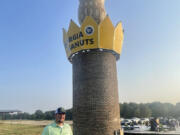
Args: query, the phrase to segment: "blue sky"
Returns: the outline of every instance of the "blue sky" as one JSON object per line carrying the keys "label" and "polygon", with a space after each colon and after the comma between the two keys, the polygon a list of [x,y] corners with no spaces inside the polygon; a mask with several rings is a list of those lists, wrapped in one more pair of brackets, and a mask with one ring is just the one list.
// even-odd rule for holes
{"label": "blue sky", "polygon": [[[78,0],[16,0],[0,0],[0,109],[19,109],[26,112],[33,112],[38,109],[45,111],[49,110],[53,110],[60,106],[64,106],[66,109],[72,107],[72,66],[67,60],[62,40],[62,27],[67,29],[71,18],[78,24],[77,14]],[[120,102],[142,102],[144,103],[156,101],[175,103],[180,101],[180,42],[180,0],[106,0],[106,10],[115,26],[121,20],[125,31],[125,36],[121,58],[117,63],[119,92]]]}

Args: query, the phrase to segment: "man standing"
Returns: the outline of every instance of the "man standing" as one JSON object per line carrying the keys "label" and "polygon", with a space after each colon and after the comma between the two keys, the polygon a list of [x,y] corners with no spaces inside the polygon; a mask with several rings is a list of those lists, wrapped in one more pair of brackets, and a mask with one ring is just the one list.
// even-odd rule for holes
{"label": "man standing", "polygon": [[43,131],[42,135],[72,135],[72,131],[70,125],[65,123],[64,124],[65,119],[65,115],[66,113],[65,109],[61,107],[62,108],[58,108],[55,112],[55,122],[53,122],[53,123],[46,126]]}

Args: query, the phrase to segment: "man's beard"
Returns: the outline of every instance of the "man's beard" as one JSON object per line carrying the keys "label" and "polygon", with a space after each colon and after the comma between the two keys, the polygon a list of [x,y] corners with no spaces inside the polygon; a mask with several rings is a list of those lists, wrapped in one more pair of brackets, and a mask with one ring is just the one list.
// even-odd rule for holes
{"label": "man's beard", "polygon": [[59,120],[57,120],[56,123],[63,123],[63,121]]}

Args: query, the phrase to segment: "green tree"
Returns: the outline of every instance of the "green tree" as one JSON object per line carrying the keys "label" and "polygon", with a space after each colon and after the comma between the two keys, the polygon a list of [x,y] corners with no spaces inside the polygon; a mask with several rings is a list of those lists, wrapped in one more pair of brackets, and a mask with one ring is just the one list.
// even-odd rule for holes
{"label": "green tree", "polygon": [[55,111],[47,111],[46,113],[45,111],[44,118],[44,119],[49,120],[53,120],[54,119]]}
{"label": "green tree", "polygon": [[139,118],[141,118],[150,117],[151,115],[151,111],[149,107],[145,104],[139,104],[139,107],[138,107],[140,111],[140,114]]}
{"label": "green tree", "polygon": [[43,120],[44,118],[44,113],[40,110],[36,110],[34,114],[35,116],[35,120]]}
{"label": "green tree", "polygon": [[66,120],[72,120],[73,118],[73,116],[72,109],[68,109],[67,111],[66,109]]}

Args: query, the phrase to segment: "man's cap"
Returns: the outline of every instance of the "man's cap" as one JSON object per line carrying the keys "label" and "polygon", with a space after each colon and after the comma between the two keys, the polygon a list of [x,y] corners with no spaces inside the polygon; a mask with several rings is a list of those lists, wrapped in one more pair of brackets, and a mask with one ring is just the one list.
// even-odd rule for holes
{"label": "man's cap", "polygon": [[55,114],[65,114],[66,112],[64,108],[61,107],[59,108],[55,111]]}

